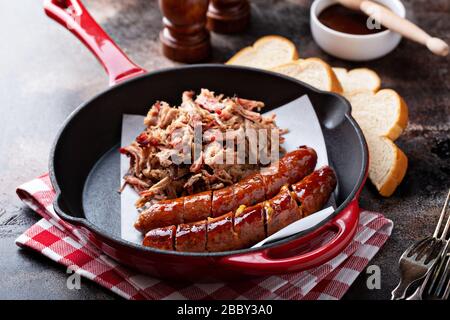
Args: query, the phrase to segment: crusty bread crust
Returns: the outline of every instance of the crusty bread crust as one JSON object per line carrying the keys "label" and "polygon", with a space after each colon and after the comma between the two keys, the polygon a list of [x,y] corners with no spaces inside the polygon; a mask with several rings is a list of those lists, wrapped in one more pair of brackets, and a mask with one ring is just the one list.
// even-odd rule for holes
{"label": "crusty bread crust", "polygon": [[252,46],[243,48],[239,51],[224,64],[231,65],[240,65],[240,59],[246,55],[253,52],[259,48],[260,48],[265,44],[272,41],[282,42],[288,46],[291,50],[291,54],[286,58],[286,63],[290,61],[298,59],[299,55],[296,47],[294,43],[288,39],[284,37],[277,35],[270,35],[259,38]]}
{"label": "crusty bread crust", "polygon": [[[339,94],[343,94],[343,90],[339,81],[333,71],[330,65],[318,58],[312,57],[314,58],[300,59],[269,69],[272,71],[278,72],[283,74],[290,75],[290,74],[284,71],[293,68],[298,68],[298,72],[301,73],[303,68],[309,64],[314,63],[321,66],[326,73],[327,74],[326,79],[322,79],[322,86],[317,88],[322,90],[334,92]],[[298,80],[300,80],[314,86],[314,83],[309,82],[308,80],[298,76]]]}
{"label": "crusty bread crust", "polygon": [[392,129],[388,132],[387,136],[394,141],[401,135],[406,128],[408,123],[408,116],[409,118],[408,108],[404,99],[397,94],[399,99],[399,108],[398,117],[396,122]]}
{"label": "crusty bread crust", "polygon": [[[379,139],[366,139],[370,149],[374,150],[376,147],[371,144],[386,143],[390,146],[389,152],[393,153],[392,162],[389,170],[386,176],[380,182],[378,177],[377,171],[382,172],[385,168],[382,163],[371,163],[369,169],[369,178],[378,190],[381,195],[387,197],[391,196],[405,176],[408,165],[408,159],[401,149],[393,142],[400,136],[407,126],[408,120],[408,109],[404,99],[399,96],[393,89],[382,89],[375,93],[368,91],[354,91],[351,93],[344,93],[354,108],[356,108],[355,101],[352,101],[352,96],[359,95],[367,95],[366,102],[371,103],[370,101],[379,97],[387,95],[394,98],[392,106],[395,110],[396,118],[388,120],[392,124],[388,130],[381,135]],[[380,134],[376,132],[373,132],[373,128],[365,126],[363,122],[359,121],[357,116],[355,119],[361,126],[365,134],[376,135]],[[374,107],[372,112],[376,113],[377,109]]]}
{"label": "crusty bread crust", "polygon": [[[349,70],[344,68],[333,67],[332,69],[340,82],[344,90],[344,94],[349,94],[358,91],[364,90],[368,90],[376,92],[380,89],[381,85],[381,80],[377,73],[370,69],[366,68],[357,68]],[[363,76],[365,77],[366,81],[360,81]]]}
{"label": "crusty bread crust", "polygon": [[[391,127],[381,134],[381,135],[389,138],[394,141],[400,136],[407,126],[408,120],[408,108],[403,98],[400,97],[397,92],[391,89],[382,89],[375,93],[367,90],[362,90],[354,91],[350,93],[345,93],[345,87],[344,90],[344,95],[354,107],[354,112],[357,113],[356,101],[355,97],[360,98],[362,95],[365,99],[366,104],[370,104],[378,99],[382,99],[384,96],[388,96],[392,97],[395,102],[392,104],[392,108],[395,108],[396,119],[386,119],[392,123]],[[377,111],[377,108],[373,108],[374,115]],[[362,128],[368,130],[366,131],[371,131],[371,128]],[[358,123],[362,126],[364,126],[363,122]],[[355,114],[355,118],[358,122],[358,118]]]}
{"label": "crusty bread crust", "polygon": [[332,88],[331,86],[331,91],[336,93],[341,94],[343,93],[343,88],[335,73],[333,71],[331,67],[329,69],[329,75],[331,78]]}
{"label": "crusty bread crust", "polygon": [[390,170],[383,184],[377,187],[381,195],[387,197],[391,196],[402,181],[406,174],[408,166],[408,160],[406,156],[401,149],[396,146],[390,139],[385,139],[391,143],[392,143],[392,147],[396,154],[396,160],[392,165]]}

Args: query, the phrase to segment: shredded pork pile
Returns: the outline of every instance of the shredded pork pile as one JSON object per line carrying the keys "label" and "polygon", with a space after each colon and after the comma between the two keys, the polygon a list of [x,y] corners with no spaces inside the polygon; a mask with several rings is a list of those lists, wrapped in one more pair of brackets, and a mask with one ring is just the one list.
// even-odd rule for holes
{"label": "shredded pork pile", "polygon": [[[260,167],[261,163],[249,164],[249,141],[245,133],[250,129],[265,129],[267,133],[267,145],[270,151],[271,143],[271,131],[275,130],[279,139],[278,147],[283,141],[282,135],[287,131],[278,128],[274,121],[275,116],[265,117],[258,112],[265,105],[261,102],[234,97],[228,98],[203,88],[198,96],[192,91],[184,91],[180,107],[173,107],[165,102],[156,102],[150,109],[144,121],[146,128],[131,145],[121,148],[121,152],[130,158],[130,168],[124,179],[126,184],[130,185],[141,195],[136,205],[139,208],[158,200],[174,198],[207,190],[218,189],[237,182]],[[246,146],[243,163],[236,158],[242,159],[242,153],[237,152],[239,146]],[[202,140],[198,141],[198,132]]]}

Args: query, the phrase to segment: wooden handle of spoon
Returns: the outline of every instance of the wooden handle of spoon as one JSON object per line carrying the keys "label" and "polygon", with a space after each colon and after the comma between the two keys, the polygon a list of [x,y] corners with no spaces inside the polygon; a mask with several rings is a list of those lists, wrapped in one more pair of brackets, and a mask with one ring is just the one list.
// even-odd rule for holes
{"label": "wooden handle of spoon", "polygon": [[387,28],[391,30],[399,33],[403,36],[426,46],[432,52],[437,55],[444,56],[448,55],[449,51],[449,46],[442,40],[436,37],[432,37],[427,33],[416,25],[409,21],[400,17],[390,10],[378,4],[368,0],[363,0],[360,4],[360,10],[364,12],[367,15],[375,18],[380,23]]}

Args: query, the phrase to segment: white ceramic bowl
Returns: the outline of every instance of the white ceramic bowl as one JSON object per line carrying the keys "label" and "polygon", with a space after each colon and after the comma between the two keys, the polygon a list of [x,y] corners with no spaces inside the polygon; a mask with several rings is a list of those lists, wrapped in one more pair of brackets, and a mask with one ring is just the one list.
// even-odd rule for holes
{"label": "white ceramic bowl", "polygon": [[[327,27],[318,20],[318,16],[324,9],[337,2],[337,0],[315,0],[312,5],[310,11],[310,25],[312,34],[315,41],[323,50],[332,55],[342,59],[357,61],[363,61],[375,59],[383,56],[390,52],[397,46],[402,37],[397,33],[387,30],[373,34],[365,35],[356,35],[340,32]],[[389,8],[398,15],[405,18],[405,9],[402,3],[398,0],[377,0],[375,1]]]}

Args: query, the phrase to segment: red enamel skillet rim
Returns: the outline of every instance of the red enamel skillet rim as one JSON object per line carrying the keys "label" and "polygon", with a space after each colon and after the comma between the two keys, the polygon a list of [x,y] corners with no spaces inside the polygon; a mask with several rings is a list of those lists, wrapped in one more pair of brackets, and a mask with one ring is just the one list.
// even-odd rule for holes
{"label": "red enamel skillet rim", "polygon": [[[321,255],[326,256],[341,250],[347,245],[353,236],[358,222],[359,212],[357,201],[368,174],[368,152],[367,145],[361,130],[350,114],[351,107],[347,101],[339,95],[319,90],[294,79],[267,71],[245,67],[218,65],[217,64],[180,67],[176,69],[213,66],[222,68],[249,69],[262,73],[272,74],[290,81],[300,83],[304,86],[321,94],[333,95],[342,101],[347,107],[346,118],[354,128],[356,132],[363,151],[363,167],[352,191],[345,201],[336,209],[333,215],[311,228],[285,239],[271,243],[262,247],[212,253],[197,253],[168,251],[145,247],[129,242],[105,232],[84,218],[78,218],[68,215],[58,204],[58,200],[62,195],[55,176],[53,160],[55,148],[65,127],[89,102],[82,104],[69,116],[58,133],[52,148],[49,167],[51,181],[56,193],[56,200],[54,204],[54,209],[62,219],[70,223],[87,228],[96,234],[100,234],[107,239],[141,251],[172,255],[205,257],[210,256],[218,257],[237,256],[244,257],[248,254],[248,263],[259,254],[260,260],[264,260],[274,267],[283,265],[289,262],[306,262]],[[94,20],[79,0],[45,0],[44,5],[45,11],[48,16],[67,28],[81,40],[94,54],[104,67],[109,77],[110,85],[121,86],[120,82],[130,83],[144,76],[161,73],[167,70],[161,70],[148,74],[147,71],[134,64],[116,45]],[[280,246],[311,233],[311,237],[332,228],[338,230],[336,236],[328,243],[317,249],[302,255],[285,259],[271,260],[266,255],[267,249]],[[345,209],[350,209],[351,214],[339,215]]]}

